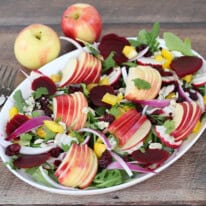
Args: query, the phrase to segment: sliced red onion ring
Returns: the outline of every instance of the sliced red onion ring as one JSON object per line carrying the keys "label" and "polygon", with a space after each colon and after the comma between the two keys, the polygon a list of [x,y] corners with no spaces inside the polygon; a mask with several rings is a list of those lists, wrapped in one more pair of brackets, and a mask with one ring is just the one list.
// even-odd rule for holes
{"label": "sliced red onion ring", "polygon": [[81,128],[81,129],[77,131],[82,132],[88,132],[93,134],[99,137],[100,139],[101,137],[101,139],[105,145],[107,149],[108,150],[112,150],[112,147],[106,136],[101,132],[90,128]]}
{"label": "sliced red onion ring", "polygon": [[47,182],[52,186],[59,189],[68,190],[77,190],[77,189],[69,187],[66,187],[57,183],[49,177],[45,171],[44,170],[42,166],[39,167],[39,168],[42,175]]}
{"label": "sliced red onion ring", "polygon": [[[150,169],[144,168],[132,163],[128,162],[126,162],[126,163],[130,169],[130,170],[135,172],[146,173],[146,174],[149,173],[153,173],[154,171]],[[109,165],[108,165],[107,169],[120,169],[124,168],[120,165],[120,163],[116,161],[114,162],[113,162]]]}
{"label": "sliced red onion ring", "polygon": [[191,102],[192,102],[192,99],[186,94],[181,85],[178,80],[178,91],[180,95],[186,99],[186,101]]}
{"label": "sliced red onion ring", "polygon": [[131,170],[127,164],[120,156],[113,152],[110,152],[112,156],[120,165],[126,172],[128,175],[128,176],[132,177],[130,176],[133,176],[133,174]]}
{"label": "sliced red onion ring", "polygon": [[127,72],[126,67],[122,67],[121,70],[123,79],[126,85],[128,75]]}
{"label": "sliced red onion ring", "polygon": [[155,99],[151,99],[153,100],[136,100],[135,103],[137,103],[150,106],[154,107],[161,108],[168,106],[170,104],[170,100],[162,99],[164,100]]}
{"label": "sliced red onion ring", "polygon": [[65,40],[69,42],[77,48],[77,49],[82,50],[83,49],[81,45],[76,41],[68,37],[66,37],[60,36],[59,38],[63,40]]}
{"label": "sliced red onion ring", "polygon": [[130,61],[134,61],[142,57],[148,52],[149,48],[150,47],[146,47],[146,48],[139,52],[137,56],[129,60]]}
{"label": "sliced red onion ring", "polygon": [[88,135],[85,140],[80,144],[82,145],[87,144],[89,142],[90,138],[90,136]]}

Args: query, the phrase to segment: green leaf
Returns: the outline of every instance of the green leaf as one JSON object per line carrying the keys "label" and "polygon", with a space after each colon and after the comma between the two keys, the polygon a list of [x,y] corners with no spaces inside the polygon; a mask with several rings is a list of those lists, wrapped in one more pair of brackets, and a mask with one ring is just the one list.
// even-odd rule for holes
{"label": "green leaf", "polygon": [[109,114],[114,115],[112,116],[118,117],[121,113],[120,108],[119,110],[119,105],[115,105],[111,107],[109,111]]}
{"label": "green leaf", "polygon": [[135,62],[125,62],[121,65],[124,65],[130,67],[136,67],[137,65],[137,63]]}
{"label": "green leaf", "polygon": [[194,55],[191,48],[191,44],[189,39],[188,38],[183,41],[177,36],[174,34],[170,32],[165,32],[163,35],[164,41],[165,39],[166,46],[167,46],[169,50],[176,51],[178,51],[185,55],[193,56]]}
{"label": "green leaf", "polygon": [[116,169],[110,170],[105,169],[103,170],[95,176],[93,183],[94,183],[97,188],[105,188],[109,187],[123,183],[123,176],[120,170]]}
{"label": "green leaf", "polygon": [[132,80],[137,88],[140,89],[142,89],[147,90],[151,88],[151,87],[150,83],[144,80],[145,79],[136,78]]}
{"label": "green leaf", "polygon": [[44,87],[40,87],[36,89],[32,94],[33,98],[35,99],[39,99],[41,96],[49,94],[48,93],[48,89]]}
{"label": "green leaf", "polygon": [[83,90],[84,95],[87,97],[89,96],[89,92],[86,85],[87,84],[81,83],[81,86]]}
{"label": "green leaf", "polygon": [[20,135],[20,144],[23,146],[29,146],[32,139],[32,135],[31,135],[27,133]]}
{"label": "green leaf", "polygon": [[65,151],[64,152],[70,151],[69,150],[71,146],[72,145],[65,144],[61,144],[61,148]]}
{"label": "green leaf", "polygon": [[19,91],[16,91],[13,97],[13,98],[15,102],[16,107],[17,107],[19,112],[22,113],[23,113],[23,109],[26,104],[24,98],[23,98],[21,90],[17,90]]}
{"label": "green leaf", "polygon": [[166,121],[165,121],[163,125],[166,129],[166,133],[169,134],[175,129],[175,124],[173,120],[168,120]]}
{"label": "green leaf", "polygon": [[41,113],[38,111],[36,110],[32,112],[32,117],[37,117],[41,116]]}
{"label": "green leaf", "polygon": [[113,67],[115,67],[116,63],[113,58],[115,54],[115,52],[111,52],[109,56],[103,61],[103,66],[102,64],[103,68],[103,73],[104,73],[108,70]]}
{"label": "green leaf", "polygon": [[[44,178],[42,175],[40,170],[39,167],[32,167],[34,168],[30,168],[25,170],[27,174],[31,175],[34,180],[45,185],[50,186],[51,186]],[[47,173],[48,173],[46,169],[45,171]]]}

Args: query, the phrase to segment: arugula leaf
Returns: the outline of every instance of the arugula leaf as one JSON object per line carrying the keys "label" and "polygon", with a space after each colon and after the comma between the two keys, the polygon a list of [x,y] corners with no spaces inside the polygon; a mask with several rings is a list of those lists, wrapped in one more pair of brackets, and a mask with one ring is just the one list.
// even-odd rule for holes
{"label": "arugula leaf", "polygon": [[84,95],[87,97],[89,96],[89,92],[86,85],[87,84],[81,83],[81,86],[83,90]]}
{"label": "arugula leaf", "polygon": [[163,35],[163,37],[165,41],[166,45],[169,48],[167,49],[178,51],[185,55],[193,56],[194,55],[191,48],[191,43],[189,39],[187,38],[183,41],[177,36],[174,34],[170,32],[165,32]]}
{"label": "arugula leaf", "polygon": [[163,125],[166,129],[166,133],[169,134],[175,129],[175,124],[173,120],[168,120],[166,121],[165,121]]}
{"label": "arugula leaf", "polygon": [[111,107],[109,111],[109,114],[114,115],[112,116],[119,117],[117,116],[121,115],[121,110],[119,109],[119,105],[115,105]]}
{"label": "arugula leaf", "polygon": [[157,22],[153,24],[152,31],[150,32],[148,32],[144,29],[139,31],[138,35],[136,40],[129,40],[129,41],[132,46],[137,47],[141,45],[147,45],[150,49],[151,52],[153,52],[157,51],[159,44],[159,42],[157,40],[158,34],[159,36],[160,24]]}
{"label": "arugula leaf", "polygon": [[13,98],[15,102],[16,107],[17,107],[19,112],[22,113],[23,113],[23,109],[26,104],[24,98],[23,98],[21,90],[17,90],[19,91],[16,91],[13,97]]}
{"label": "arugula leaf", "polygon": [[121,65],[124,65],[130,67],[136,67],[137,65],[137,63],[135,62],[125,62]]}
{"label": "arugula leaf", "polygon": [[40,111],[35,110],[35,111],[32,112],[32,117],[37,117],[41,116],[41,115]]}
{"label": "arugula leaf", "polygon": [[109,56],[104,60],[102,65],[103,67],[103,73],[104,73],[108,70],[113,67],[115,67],[116,63],[114,59],[113,58],[115,54],[115,52],[111,52]]}
{"label": "arugula leaf", "polygon": [[93,183],[94,183],[97,188],[104,188],[109,187],[123,183],[123,176],[120,170],[116,169],[110,170],[105,169],[103,170],[95,176]]}
{"label": "arugula leaf", "polygon": [[66,152],[69,151],[69,150],[71,146],[72,145],[65,144],[61,144],[61,147],[65,153]]}
{"label": "arugula leaf", "polygon": [[140,89],[142,89],[147,90],[151,88],[151,87],[150,83],[144,80],[145,79],[136,78],[132,80],[137,88]]}
{"label": "arugula leaf", "polygon": [[40,87],[36,89],[32,94],[33,98],[35,99],[39,99],[41,96],[49,94],[48,93],[48,89],[44,87]]}
{"label": "arugula leaf", "polygon": [[[26,172],[27,173],[32,176],[33,179],[38,182],[48,186],[51,186],[44,178],[42,175],[40,170],[39,167],[32,167],[34,168],[30,168],[25,170]],[[48,173],[46,169],[45,171],[47,173]]]}

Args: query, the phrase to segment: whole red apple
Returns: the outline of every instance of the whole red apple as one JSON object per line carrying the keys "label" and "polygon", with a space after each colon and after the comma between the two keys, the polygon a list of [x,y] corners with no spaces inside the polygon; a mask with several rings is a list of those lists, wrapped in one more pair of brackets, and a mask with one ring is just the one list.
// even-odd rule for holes
{"label": "whole red apple", "polygon": [[63,33],[68,37],[75,39],[79,39],[88,42],[93,43],[91,42],[97,41],[101,33],[102,29],[102,19],[99,13],[96,9],[96,8],[89,4],[82,3],[78,3],[70,6],[64,11],[61,21],[61,25]]}

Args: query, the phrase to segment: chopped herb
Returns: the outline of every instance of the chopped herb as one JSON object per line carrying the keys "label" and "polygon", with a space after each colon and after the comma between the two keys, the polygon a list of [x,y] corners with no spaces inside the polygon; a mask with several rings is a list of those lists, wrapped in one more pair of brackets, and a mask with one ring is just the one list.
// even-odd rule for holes
{"label": "chopped herb", "polygon": [[194,55],[191,48],[191,43],[189,39],[187,38],[183,41],[177,36],[174,34],[170,32],[165,32],[163,35],[163,37],[165,41],[166,45],[168,48],[169,49],[173,51],[178,51],[184,54],[185,55],[193,56]]}
{"label": "chopped herb", "polygon": [[111,68],[116,66],[116,63],[114,59],[113,58],[115,54],[115,52],[111,52],[109,56],[103,61],[103,66],[102,64],[103,68],[103,73],[104,73]]}
{"label": "chopped herb", "polygon": [[132,80],[137,88],[140,89],[142,89],[147,90],[151,88],[151,87],[150,83],[144,80],[145,79],[136,78]]}
{"label": "chopped herb", "polygon": [[48,95],[48,89],[44,87],[40,87],[36,89],[32,94],[32,95],[34,99],[38,99],[42,96],[44,95]]}

